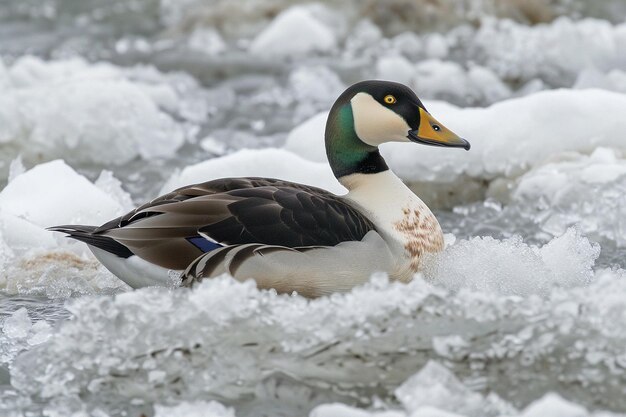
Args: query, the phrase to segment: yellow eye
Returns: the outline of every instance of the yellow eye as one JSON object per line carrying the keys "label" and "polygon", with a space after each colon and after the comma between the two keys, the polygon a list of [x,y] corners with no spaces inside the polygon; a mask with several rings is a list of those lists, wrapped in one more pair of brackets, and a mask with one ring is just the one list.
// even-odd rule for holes
{"label": "yellow eye", "polygon": [[384,98],[384,102],[387,104],[392,104],[396,103],[397,100],[396,99],[393,95],[386,95]]}

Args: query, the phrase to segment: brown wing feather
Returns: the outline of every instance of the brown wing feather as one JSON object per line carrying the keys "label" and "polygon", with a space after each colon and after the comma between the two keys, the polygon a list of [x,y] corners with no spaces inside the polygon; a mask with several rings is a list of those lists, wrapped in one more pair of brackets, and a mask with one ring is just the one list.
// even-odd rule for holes
{"label": "brown wing feather", "polygon": [[181,188],[158,198],[96,229],[94,233],[107,236],[129,248],[133,253],[148,261],[169,269],[184,269],[203,252],[187,240],[200,234],[224,245],[239,245],[252,243],[288,247],[317,246],[333,246],[341,242],[358,240],[375,227],[368,219],[342,199],[322,189],[281,180],[260,178],[227,178]]}

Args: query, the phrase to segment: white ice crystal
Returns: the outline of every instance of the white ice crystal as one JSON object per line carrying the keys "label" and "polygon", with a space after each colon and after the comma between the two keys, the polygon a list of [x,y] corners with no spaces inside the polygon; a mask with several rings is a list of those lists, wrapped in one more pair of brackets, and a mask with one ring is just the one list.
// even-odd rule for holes
{"label": "white ice crystal", "polygon": [[[90,64],[80,59],[46,62],[34,57],[26,57],[20,59],[7,69],[7,86],[0,97],[0,143],[5,143],[5,149],[0,156],[5,159],[16,157],[16,148],[27,161],[38,161],[64,157],[69,161],[119,165],[138,157],[147,158],[168,157],[182,145],[187,135],[184,125],[174,120],[170,114],[187,117],[186,102],[164,76],[143,68],[124,70],[109,64]],[[206,117],[206,113],[199,117],[194,116],[193,123]],[[196,100],[197,106],[201,109],[203,105]]]}
{"label": "white ice crystal", "polygon": [[217,402],[213,401],[209,402],[201,401],[195,401],[193,402],[187,402],[174,406],[155,405],[155,417],[235,417],[234,409],[228,408]]}
{"label": "white ice crystal", "polygon": [[264,55],[299,55],[314,52],[327,52],[336,47],[336,38],[331,29],[314,17],[308,8],[300,6],[295,6],[282,12],[272,21],[270,25],[253,40],[250,46],[250,51],[255,54]]}
{"label": "white ice crystal", "polygon": [[37,166],[17,177],[0,192],[0,203],[2,210],[33,223],[41,227],[48,227],[64,224],[101,224],[122,213],[123,209],[120,203],[75,171],[61,160],[56,160]]}
{"label": "white ice crystal", "polygon": [[31,329],[32,325],[32,321],[28,315],[26,308],[20,308],[4,321],[2,328],[3,333],[10,338],[18,339],[22,339],[26,337]]}

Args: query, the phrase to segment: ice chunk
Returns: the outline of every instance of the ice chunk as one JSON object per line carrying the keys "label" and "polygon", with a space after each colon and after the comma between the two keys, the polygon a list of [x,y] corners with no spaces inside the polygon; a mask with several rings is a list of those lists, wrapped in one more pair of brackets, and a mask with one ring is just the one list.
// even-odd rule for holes
{"label": "ice chunk", "polygon": [[125,69],[108,64],[91,64],[79,59],[45,62],[35,57],[25,57],[16,61],[8,70],[9,85],[0,97],[0,143],[12,143],[13,147],[6,149],[0,159],[14,158],[20,152],[28,163],[62,157],[73,162],[89,162],[97,164],[123,164],[137,157],[148,158],[168,157],[182,145],[188,133],[184,124],[175,121],[171,114],[195,124],[206,118],[206,112],[198,117],[185,110],[192,99],[198,109],[204,108],[194,94],[181,95],[177,89],[191,90],[183,76],[165,76],[152,69],[142,67]]}
{"label": "ice chunk", "polygon": [[441,410],[441,409],[429,406],[425,406],[417,409],[411,414],[411,417],[466,417],[459,414],[447,411]]}
{"label": "ice chunk", "polygon": [[344,193],[345,189],[338,183],[327,164],[313,162],[306,160],[295,154],[282,149],[267,148],[260,150],[243,150],[218,158],[213,159],[194,165],[186,167],[179,174],[175,174],[162,188],[162,193],[168,192],[178,187],[220,178],[230,177],[253,176],[275,178],[317,186],[336,193]]}
{"label": "ice chunk", "polygon": [[484,64],[493,70],[504,79],[528,81],[534,78],[540,78],[554,86],[571,86],[580,72],[585,69],[594,68],[604,71],[614,68],[624,68],[624,49],[626,45],[620,41],[625,24],[613,25],[606,21],[594,19],[575,20],[562,16],[551,23],[529,26],[505,20],[486,19],[466,48],[471,51],[469,55],[484,57]]}
{"label": "ice chunk", "polygon": [[585,408],[565,400],[557,394],[547,394],[547,395],[529,405],[520,415],[520,417],[544,417],[548,416],[553,417],[588,417],[589,415]]}
{"label": "ice chunk", "polygon": [[200,141],[200,147],[205,151],[211,154],[218,156],[224,155],[227,151],[226,145],[222,142],[221,142],[210,136],[208,136]]}
{"label": "ice chunk", "polygon": [[57,160],[39,165],[17,177],[0,192],[0,204],[2,210],[31,222],[42,227],[47,227],[63,224],[101,224],[123,212],[122,206],[109,195],[94,185],[81,175],[76,172],[61,160]]}
{"label": "ice chunk", "polygon": [[416,60],[422,55],[424,47],[424,42],[421,37],[417,34],[413,32],[404,32],[397,35],[390,40],[393,47],[397,52],[407,57],[412,60]]}
{"label": "ice chunk", "polygon": [[204,401],[195,401],[191,402],[184,402],[175,406],[155,405],[155,417],[235,417],[235,413],[233,409],[225,406],[215,401],[206,402]]}
{"label": "ice chunk", "polygon": [[379,411],[369,412],[365,410],[338,403],[333,404],[327,404],[321,405],[312,410],[308,417],[406,417],[406,413],[399,411]]}
{"label": "ice chunk", "polygon": [[579,89],[594,88],[600,88],[623,93],[626,93],[626,71],[616,69],[612,70],[607,73],[603,73],[595,69],[584,69],[578,76],[573,88]]}
{"label": "ice chunk", "polygon": [[[0,208],[0,230],[2,233],[4,241],[11,247],[14,254],[22,254],[33,249],[50,249],[56,246],[57,244],[52,233],[45,230],[39,225]],[[2,193],[0,193],[0,201],[2,201]]]}
{"label": "ice chunk", "polygon": [[100,189],[109,196],[113,198],[122,208],[125,211],[129,211],[135,207],[131,197],[122,187],[121,181],[114,177],[113,172],[106,170],[102,170],[94,185]]}
{"label": "ice chunk", "polygon": [[30,318],[26,309],[22,307],[13,313],[5,320],[3,325],[2,330],[6,336],[10,338],[21,339],[26,338],[32,327],[32,322]]}
{"label": "ice chunk", "polygon": [[413,64],[410,63],[407,59],[400,55],[397,56],[389,55],[380,58],[376,64],[377,78],[385,80],[393,81],[409,85],[416,73],[416,70]]}
{"label": "ice chunk", "polygon": [[10,182],[15,178],[25,172],[26,170],[23,163],[21,155],[20,155],[12,161],[11,162],[9,169],[8,182]]}
{"label": "ice chunk", "polygon": [[188,44],[190,48],[196,51],[202,52],[212,56],[222,53],[226,50],[226,44],[218,31],[212,28],[196,27],[190,35],[188,40]]}
{"label": "ice chunk", "polygon": [[328,120],[328,112],[321,112],[307,120],[292,130],[288,135],[285,144],[285,149],[305,158],[312,161],[323,163],[328,163],[325,147],[325,138],[324,134],[327,118]]}
{"label": "ice chunk", "polygon": [[314,52],[327,52],[335,48],[337,43],[335,35],[331,29],[314,17],[308,8],[301,6],[295,6],[280,13],[265,30],[260,33],[252,42],[250,46],[250,52],[259,55],[299,55]]}
{"label": "ice chunk", "polygon": [[470,390],[463,384],[446,368],[437,362],[429,361],[420,371],[411,377],[394,391],[396,396],[407,410],[412,413],[424,406],[428,406],[450,411],[454,411],[474,417],[494,415],[494,411],[481,395]]}
{"label": "ice chunk", "polygon": [[626,245],[625,233],[626,229],[623,195],[626,188],[626,160],[616,151],[605,148],[597,148],[590,156],[573,153],[565,154],[533,169],[520,178],[513,189],[512,194],[511,210],[517,210],[517,215],[532,219],[545,231],[553,235],[563,233],[570,225],[578,224],[583,232],[597,239],[608,239],[620,246]]}
{"label": "ice chunk", "polygon": [[305,66],[297,69],[290,73],[289,78],[289,91],[297,104],[294,114],[294,120],[301,120],[323,110],[327,111],[332,105],[334,101],[344,90],[345,86],[335,72],[324,66]]}
{"label": "ice chunk", "polygon": [[442,59],[446,57],[449,52],[449,48],[447,39],[442,35],[438,33],[432,33],[425,38],[425,53],[428,58],[438,59]]}
{"label": "ice chunk", "polygon": [[574,287],[588,284],[593,275],[592,268],[600,252],[599,246],[591,243],[574,230],[569,230],[562,236],[551,241],[541,248],[532,247],[524,243],[520,236],[501,241],[490,237],[475,237],[471,239],[458,241],[446,249],[427,271],[427,276],[432,280],[454,290],[470,288],[483,292],[493,292],[505,295],[519,295],[526,296],[530,294],[547,295],[553,286]]}
{"label": "ice chunk", "polygon": [[475,87],[476,102],[480,103],[489,104],[504,100],[512,96],[512,91],[507,85],[503,83],[499,77],[489,69],[481,66],[474,65],[470,67],[467,75],[468,79]]}

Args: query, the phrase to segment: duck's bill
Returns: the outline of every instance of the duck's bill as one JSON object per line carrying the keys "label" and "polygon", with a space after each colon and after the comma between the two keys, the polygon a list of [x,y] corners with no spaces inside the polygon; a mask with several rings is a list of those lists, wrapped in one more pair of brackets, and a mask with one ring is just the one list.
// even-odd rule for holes
{"label": "duck's bill", "polygon": [[409,131],[407,136],[410,140],[415,142],[433,146],[452,147],[464,148],[465,150],[469,150],[471,145],[468,141],[460,137],[440,123],[422,108],[420,108],[420,125],[418,129]]}

